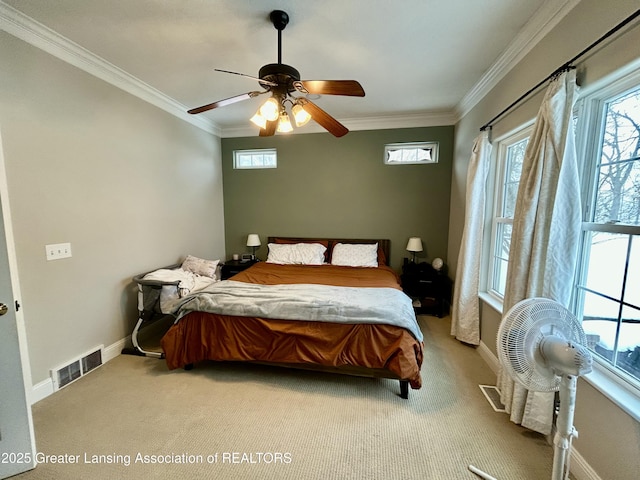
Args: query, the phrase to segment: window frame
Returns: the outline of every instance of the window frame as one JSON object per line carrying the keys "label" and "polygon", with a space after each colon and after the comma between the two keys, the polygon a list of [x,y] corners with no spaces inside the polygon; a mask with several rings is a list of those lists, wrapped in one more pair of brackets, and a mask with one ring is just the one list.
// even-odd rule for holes
{"label": "window frame", "polygon": [[[233,150],[233,169],[242,170],[264,169],[277,168],[277,152],[276,148],[266,148],[264,149],[247,149]],[[274,165],[260,165],[252,162],[251,166],[240,166],[238,156],[241,155],[263,155],[267,153],[274,155]]]}
{"label": "window frame", "polygon": [[[595,149],[600,141],[600,129],[595,135],[586,127],[593,124],[595,115],[602,110],[605,100],[613,95],[640,85],[640,58],[589,86],[581,89],[574,111],[575,117],[576,145],[584,218],[591,213],[590,209],[595,205],[595,192],[586,187],[596,183],[597,168],[587,168],[585,159],[588,152]],[[582,378],[634,419],[640,422],[640,390],[608,365],[594,355],[593,371]],[[483,266],[486,270],[482,278],[486,285],[479,294],[480,299],[499,313],[503,313],[503,298],[489,292],[489,277],[494,269],[491,259],[494,249],[494,241],[493,218],[485,220],[485,243],[491,243],[490,250],[485,247],[483,254],[484,258]],[[495,183],[487,188],[493,189],[493,205],[488,200],[485,211],[487,216],[493,217],[500,180],[501,165],[497,165],[497,148],[492,156],[494,174],[489,178]],[[570,307],[573,313],[577,312],[578,300],[575,283]],[[495,142],[502,142],[511,135],[533,124],[533,119],[530,124],[519,127],[499,138]],[[581,243],[579,262],[588,261],[584,257]],[[491,237],[486,236],[489,230]]]}
{"label": "window frame", "polygon": [[[576,104],[574,112],[577,117],[576,128],[576,150],[579,158],[584,160],[579,163],[582,186],[583,214],[582,233],[577,271],[573,289],[572,311],[582,320],[587,270],[589,260],[590,238],[593,231],[620,234],[633,235],[636,241],[640,241],[640,226],[631,226],[627,224],[613,224],[592,222],[597,199],[601,144],[606,124],[606,105],[623,94],[640,88],[640,62],[635,62],[604,79],[582,93]],[[606,396],[637,420],[640,420],[640,380],[635,379],[621,368],[594,353],[593,372],[586,376],[587,380]],[[624,289],[620,300],[624,305]],[[628,250],[626,254],[628,263],[630,253]]]}
{"label": "window frame", "polygon": [[[504,201],[506,193],[508,167],[509,159],[507,155],[511,147],[530,137],[533,131],[533,121],[529,121],[494,141],[497,145],[493,158],[495,166],[494,177],[493,199],[489,207],[491,222],[488,258],[488,266],[485,277],[486,285],[486,294],[495,302],[502,304],[505,295],[496,287],[499,282],[498,278],[497,265],[498,260],[503,260],[508,268],[508,257],[504,259],[498,255],[499,244],[498,239],[499,230],[506,225],[513,225],[513,217],[504,217]],[[504,272],[506,276],[506,267]]]}
{"label": "window frame", "polygon": [[[393,143],[385,145],[384,154],[384,165],[424,165],[437,164],[439,160],[439,142],[407,142],[403,143]],[[389,152],[400,150],[417,150],[420,149],[431,149],[431,160],[401,161],[389,161]]]}

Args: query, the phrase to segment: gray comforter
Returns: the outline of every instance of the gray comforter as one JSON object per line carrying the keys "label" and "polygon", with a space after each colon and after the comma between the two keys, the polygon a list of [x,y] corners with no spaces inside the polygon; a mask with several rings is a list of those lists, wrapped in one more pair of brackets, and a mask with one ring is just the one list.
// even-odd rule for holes
{"label": "gray comforter", "polygon": [[226,280],[214,284],[198,292],[184,297],[179,306],[178,319],[193,311],[201,311],[218,314],[291,320],[319,321],[352,324],[358,323],[387,324],[402,327],[411,332],[417,340],[423,341],[422,333],[417,323],[411,300],[404,292],[393,288],[347,287],[307,284],[279,285],[264,285]]}

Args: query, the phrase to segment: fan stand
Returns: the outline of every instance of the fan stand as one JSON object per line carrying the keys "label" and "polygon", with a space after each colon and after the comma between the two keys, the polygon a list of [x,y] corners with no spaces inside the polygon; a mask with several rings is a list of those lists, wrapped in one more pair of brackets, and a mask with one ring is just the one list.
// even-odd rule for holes
{"label": "fan stand", "polygon": [[[568,478],[569,468],[569,454],[571,447],[573,438],[578,436],[578,432],[573,425],[577,386],[577,377],[572,375],[563,374],[561,377],[561,383],[559,391],[560,401],[560,407],[556,422],[556,432],[554,438],[554,452],[552,472],[551,480],[561,480]],[[469,464],[469,470],[485,480],[497,480],[496,478],[477,468]]]}
{"label": "fan stand", "polygon": [[570,451],[573,438],[578,436],[578,432],[573,425],[575,407],[577,384],[577,376],[569,375],[564,374],[561,378],[561,383],[559,392],[560,400],[560,407],[556,423],[556,433],[554,439],[554,454],[552,474],[552,480],[563,480],[566,471],[568,479],[570,457],[568,454]]}

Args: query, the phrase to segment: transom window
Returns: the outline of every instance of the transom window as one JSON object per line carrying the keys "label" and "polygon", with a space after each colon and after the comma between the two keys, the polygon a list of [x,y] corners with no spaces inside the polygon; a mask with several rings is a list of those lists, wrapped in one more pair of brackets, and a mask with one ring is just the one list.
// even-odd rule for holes
{"label": "transom window", "polygon": [[385,164],[393,165],[410,164],[429,164],[438,162],[438,142],[415,142],[413,143],[398,143],[385,145]]}
{"label": "transom window", "polygon": [[233,163],[234,169],[250,169],[273,168],[277,168],[277,153],[275,148],[273,149],[236,150],[233,153]]}

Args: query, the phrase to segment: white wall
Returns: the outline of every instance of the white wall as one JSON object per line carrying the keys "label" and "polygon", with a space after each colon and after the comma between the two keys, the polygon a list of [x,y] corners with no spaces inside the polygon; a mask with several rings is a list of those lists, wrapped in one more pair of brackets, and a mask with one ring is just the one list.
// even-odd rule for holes
{"label": "white wall", "polygon": [[[188,254],[209,258],[221,258],[225,252],[220,139],[193,126],[19,40],[0,31],[0,116],[18,265],[33,380],[35,384],[48,378],[50,369],[100,344],[110,345],[130,335],[137,315],[135,290],[130,278],[139,273],[176,262]],[[45,244],[71,242],[73,257],[64,260],[46,261]]]}
{"label": "white wall", "polygon": [[[463,227],[466,175],[473,139],[479,134],[479,128],[522,94],[640,7],[638,0],[582,0],[497,86],[456,125],[448,250],[450,271],[455,274]],[[581,455],[602,479],[636,479],[640,469],[640,424],[581,378],[578,389],[578,403],[576,409],[575,425],[580,434],[574,445]],[[578,65],[578,73],[583,88],[640,56],[640,25],[616,40],[604,45],[584,58]],[[511,113],[495,124],[492,135],[495,139],[535,117],[544,89],[539,93],[531,97]],[[495,337],[500,319],[500,314],[487,305],[482,305],[481,336],[483,342],[495,353]]]}

